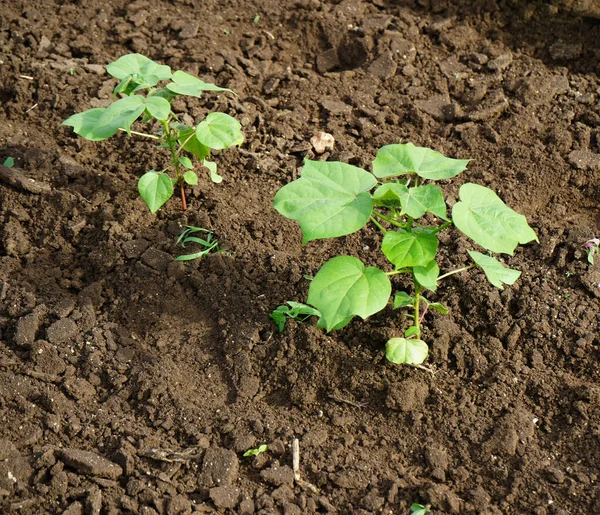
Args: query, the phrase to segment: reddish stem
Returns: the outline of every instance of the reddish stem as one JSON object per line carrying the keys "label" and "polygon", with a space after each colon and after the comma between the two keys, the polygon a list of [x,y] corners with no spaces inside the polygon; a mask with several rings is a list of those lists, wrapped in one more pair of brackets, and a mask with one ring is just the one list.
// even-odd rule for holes
{"label": "reddish stem", "polygon": [[187,209],[187,204],[184,189],[184,185],[182,181],[180,184],[180,194],[182,202],[182,211],[186,211]]}

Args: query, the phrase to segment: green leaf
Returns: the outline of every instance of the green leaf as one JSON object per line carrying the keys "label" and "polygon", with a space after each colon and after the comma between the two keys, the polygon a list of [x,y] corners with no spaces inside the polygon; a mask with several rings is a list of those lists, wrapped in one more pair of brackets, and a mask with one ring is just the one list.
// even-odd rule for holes
{"label": "green leaf", "polygon": [[258,447],[259,448],[254,448],[250,449],[245,452],[244,451],[243,457],[253,457],[257,456],[262,453],[267,452],[268,448],[267,444],[263,444]]}
{"label": "green leaf", "polygon": [[408,174],[416,174],[424,179],[436,180],[447,179],[457,175],[466,169],[469,160],[463,160],[448,158],[438,152],[428,148],[415,146],[411,143],[405,144],[395,144],[382,147],[378,152],[373,164],[373,172],[376,177],[382,178]]}
{"label": "green leaf", "polygon": [[172,196],[174,191],[173,184],[169,176],[165,173],[161,173],[154,171],[149,171],[142,176],[138,182],[138,192],[153,214]]}
{"label": "green leaf", "polygon": [[209,171],[211,180],[215,183],[221,183],[223,179],[223,177],[217,173],[217,164],[214,162],[205,159],[203,160],[203,164]]}
{"label": "green leaf", "polygon": [[429,309],[432,309],[442,314],[448,314],[450,310],[439,302],[430,302],[425,299],[423,299],[427,302]]}
{"label": "green leaf", "polygon": [[289,307],[284,305],[280,306],[273,311],[269,316],[274,321],[278,328],[278,332],[280,333],[284,331],[287,318],[297,319],[301,322],[306,320],[311,316],[321,317],[320,312],[316,309],[305,304],[292,301],[288,301],[287,303]]}
{"label": "green leaf", "polygon": [[439,275],[439,267],[436,261],[433,260],[425,266],[417,266],[413,267],[413,272],[414,278],[418,284],[427,289],[433,291],[437,290],[437,279]]}
{"label": "green leaf", "polygon": [[431,512],[430,507],[429,505],[425,506],[417,503],[413,503],[410,507],[411,513],[411,515],[426,515],[426,514]]}
{"label": "green leaf", "polygon": [[395,294],[393,308],[396,309],[412,305],[414,298],[404,291],[400,291]]}
{"label": "green leaf", "polygon": [[366,267],[359,259],[349,256],[338,256],[326,262],[316,275],[310,286],[307,302],[320,311],[321,318],[317,327],[324,328],[328,331],[339,329],[348,324],[353,317],[357,315],[365,319],[369,316],[380,311],[385,308],[391,294],[391,284],[387,274],[374,267]]}
{"label": "green leaf", "polygon": [[244,137],[241,131],[241,125],[236,119],[224,113],[214,112],[207,115],[206,119],[199,124],[196,129],[196,136],[199,142],[210,148],[218,150],[229,148],[235,145],[240,145],[244,142]]}
{"label": "green leaf", "polygon": [[187,170],[189,171],[184,172],[183,177],[184,181],[188,184],[193,185],[197,185],[198,183],[198,178],[197,174],[193,171],[191,170]]}
{"label": "green leaf", "polygon": [[191,128],[183,128],[185,129],[180,129],[177,138],[180,145],[183,145],[183,149],[199,158],[201,160],[210,155],[210,149],[204,145],[199,142],[195,135],[195,130]]}
{"label": "green leaf", "polygon": [[375,205],[390,208],[394,208],[401,207],[400,197],[405,194],[408,189],[405,185],[394,182],[387,182],[378,187],[375,191],[372,196]]}
{"label": "green leaf", "polygon": [[409,339],[405,338],[391,338],[386,344],[386,357],[388,361],[397,364],[422,364],[428,356],[428,346],[424,341],[414,338]]}
{"label": "green leaf", "polygon": [[404,333],[405,338],[409,338],[413,336],[419,336],[420,334],[420,328],[414,325],[407,328]]}
{"label": "green leaf", "polygon": [[100,135],[95,132],[99,121],[105,110],[105,108],[93,108],[73,115],[66,120],[62,122],[62,125],[71,126],[74,132],[84,138],[93,141],[98,141],[106,139],[114,134],[104,135],[105,134]]}
{"label": "green leaf", "polygon": [[[114,77],[121,80],[125,79],[129,76],[134,75],[147,78],[153,77],[157,78],[153,85],[154,85],[160,80],[167,80],[171,78],[171,70],[169,66],[159,64],[140,54],[135,53],[122,56],[116,61],[107,65],[107,72]],[[153,82],[153,78],[149,80]]]}
{"label": "green leaf", "polygon": [[487,278],[492,284],[500,289],[503,289],[503,283],[510,285],[514,284],[521,274],[521,272],[507,267],[493,257],[474,251],[467,251],[476,264],[482,268]]}
{"label": "green leaf", "polygon": [[189,169],[193,169],[193,165],[192,162],[189,157],[183,156],[181,156],[178,158],[178,162],[185,168]]}
{"label": "green leaf", "polygon": [[460,201],[455,204],[452,210],[453,221],[458,229],[484,248],[493,252],[513,255],[515,249],[518,244],[524,244],[534,240],[538,241],[536,234],[528,224],[526,218],[511,209],[491,190],[485,187],[467,182],[459,190]]}
{"label": "green leaf", "polygon": [[390,231],[385,234],[382,243],[382,250],[385,255],[395,266],[398,269],[406,267],[425,266],[429,264],[435,257],[437,251],[438,241],[436,235],[428,232],[413,229],[413,233],[401,230],[397,231]]}
{"label": "green leaf", "polygon": [[165,99],[159,96],[150,96],[145,99],[146,108],[149,113],[155,118],[160,121],[166,121],[169,117],[171,111],[170,107],[170,103]]}
{"label": "green leaf", "polygon": [[436,185],[429,184],[422,186],[407,188],[406,193],[400,196],[400,199],[403,211],[409,216],[413,218],[418,218],[422,216],[428,211],[440,218],[447,220],[446,211],[446,205],[443,196],[442,190]]}
{"label": "green leaf", "polygon": [[300,178],[281,188],[274,197],[274,208],[286,217],[299,222],[304,235],[303,243],[320,238],[330,238],[350,234],[362,228],[368,221],[373,209],[373,202],[368,191],[376,185],[376,179],[369,173],[357,167],[339,162],[321,162],[306,160]]}
{"label": "green leaf", "polygon": [[201,97],[203,91],[227,92],[235,94],[232,90],[225,88],[219,87],[214,84],[205,82],[183,71],[175,71],[172,76],[173,83],[167,84],[166,88],[175,93],[181,95],[186,95],[196,97]]}
{"label": "green leaf", "polygon": [[13,157],[9,156],[4,160],[3,165],[4,166],[8,168],[12,168],[14,166],[15,162]]}

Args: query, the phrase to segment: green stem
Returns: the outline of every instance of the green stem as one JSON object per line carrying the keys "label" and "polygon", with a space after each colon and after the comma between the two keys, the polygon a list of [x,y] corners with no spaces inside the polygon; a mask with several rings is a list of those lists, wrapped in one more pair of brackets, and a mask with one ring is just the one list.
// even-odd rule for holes
{"label": "green stem", "polygon": [[401,270],[397,270],[390,272],[385,272],[385,275],[390,276],[406,273],[409,273],[413,271],[410,269],[399,269]]}
{"label": "green stem", "polygon": [[125,132],[139,136],[140,136],[152,139],[160,140],[161,138],[157,136],[139,132],[131,130],[130,131],[126,131],[126,130],[121,128],[118,130]]}
{"label": "green stem", "polygon": [[185,145],[195,136],[195,132],[191,132],[193,133],[181,144],[180,145],[179,149],[177,151],[177,155],[179,155],[184,148]]}
{"label": "green stem", "polygon": [[419,314],[420,304],[420,296],[421,288],[415,283],[415,291],[413,307],[414,307],[414,312],[413,316],[414,324],[417,328],[417,337],[421,337],[421,332],[420,328],[421,318]]}
{"label": "green stem", "polygon": [[447,273],[442,275],[437,278],[438,281],[448,277],[455,274],[468,270],[476,266],[477,265],[472,264],[472,265],[467,266]]}
{"label": "green stem", "polygon": [[378,229],[384,233],[384,236],[387,232],[387,230],[372,216],[371,215],[370,220],[373,224],[377,226]]}
{"label": "green stem", "polygon": [[373,210],[372,214],[399,228],[405,229],[405,226],[378,212],[374,210]]}
{"label": "green stem", "polygon": [[434,230],[434,233],[437,234],[442,231],[446,228],[450,226],[453,222],[450,220],[451,221],[447,221],[443,224]]}
{"label": "green stem", "polygon": [[187,208],[187,205],[184,188],[183,174],[182,174],[178,157],[176,146],[176,141],[172,138],[168,123],[168,120],[162,122],[165,132],[165,140],[171,152],[172,157],[172,161],[176,171],[176,184],[179,184],[180,195],[182,203],[182,209],[184,212]]}

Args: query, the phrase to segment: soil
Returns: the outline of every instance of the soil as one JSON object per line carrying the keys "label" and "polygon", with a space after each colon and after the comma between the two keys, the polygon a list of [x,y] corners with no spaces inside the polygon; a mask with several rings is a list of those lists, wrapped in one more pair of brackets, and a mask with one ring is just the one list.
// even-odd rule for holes
{"label": "soil", "polygon": [[[507,0],[371,0],[89,1],[66,2],[1,2],[0,159],[14,157],[15,167],[0,169],[0,511],[24,513],[115,513],[407,514],[412,503],[431,504],[434,513],[487,514],[600,514],[600,259],[589,265],[582,244],[600,233],[600,23],[551,2]],[[517,284],[497,290],[476,270],[447,279],[433,297],[451,308],[450,315],[426,315],[424,339],[431,343],[430,372],[385,362],[384,341],[405,329],[405,319],[391,309],[327,335],[310,323],[290,322],[280,335],[267,314],[288,300],[305,301],[310,276],[330,257],[344,253],[381,266],[378,234],[368,231],[302,246],[300,228],[271,208],[276,190],[298,176],[304,157],[344,161],[367,169],[379,146],[401,141],[431,147],[451,157],[472,159],[468,171],[442,185],[452,206],[461,182],[472,181],[492,188],[514,209],[526,215],[540,238],[504,260],[523,274]],[[212,109],[231,113],[242,122],[246,143],[215,157],[225,181],[217,186],[204,176],[188,193],[189,209],[183,213],[175,198],[153,216],[137,195],[136,179],[147,170],[160,168],[166,154],[146,140],[119,135],[102,143],[86,142],[60,123],[73,113],[109,103],[115,81],[104,72],[104,65],[132,51],[235,90],[238,96],[207,94],[202,100],[176,101],[173,109],[196,122]],[[173,261],[183,251],[175,242],[186,224],[212,229],[224,251],[192,262]],[[448,232],[441,250],[441,270],[462,266],[472,244],[455,232]],[[335,137],[334,151],[317,156],[309,141],[320,130]],[[294,479],[291,444],[299,439],[300,479]],[[265,442],[269,450],[252,459],[241,454]]]}

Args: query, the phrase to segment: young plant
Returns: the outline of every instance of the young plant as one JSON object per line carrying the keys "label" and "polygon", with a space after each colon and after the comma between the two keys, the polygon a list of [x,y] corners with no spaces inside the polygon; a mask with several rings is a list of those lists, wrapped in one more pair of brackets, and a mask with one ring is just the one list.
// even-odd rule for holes
{"label": "young plant", "polygon": [[[181,233],[176,242],[176,245],[181,244],[182,248],[186,248],[186,244],[194,243],[200,245],[202,250],[192,253],[179,256],[174,260],[179,261],[186,261],[200,258],[212,252],[220,252],[217,239],[212,237],[215,235],[209,230],[192,226],[186,226],[186,229]],[[203,232],[208,235],[204,239],[191,235],[198,232]]]}
{"label": "young plant", "polygon": [[[315,307],[321,314],[318,326],[329,331],[343,328],[357,315],[364,319],[384,309],[388,303],[392,292],[391,276],[406,274],[412,279],[412,292],[399,291],[394,295],[393,308],[410,308],[412,322],[401,337],[391,338],[386,345],[386,358],[395,363],[420,365],[427,357],[428,346],[421,338],[423,318],[430,308],[447,314],[447,309],[439,303],[429,301],[423,294],[427,290],[434,292],[442,279],[476,266],[481,268],[491,283],[502,290],[503,284],[513,284],[520,275],[519,271],[508,268],[488,253],[513,254],[517,245],[538,239],[524,217],[511,209],[489,188],[470,183],[463,184],[459,191],[460,200],[452,207],[452,220],[448,216],[442,190],[431,182],[452,178],[466,169],[468,161],[448,158],[433,150],[408,143],[384,146],[379,150],[373,163],[373,173],[341,162],[322,162],[306,160],[300,178],[281,188],[274,198],[274,208],[288,218],[299,222],[304,235],[303,243],[322,238],[331,238],[354,233],[370,222],[383,233],[381,249],[394,268],[388,272],[372,266],[365,266],[361,260],[352,256],[338,256],[327,261],[313,279],[309,288],[307,303]],[[488,255],[469,249],[472,265],[441,274],[436,259],[439,233],[453,225],[486,250]]]}
{"label": "young plant", "polygon": [[12,168],[13,167],[15,162],[13,157],[10,157],[10,156],[6,158],[3,163],[3,166],[10,168]]}
{"label": "young plant", "polygon": [[243,457],[255,457],[265,452],[267,452],[268,448],[268,444],[261,444],[260,446],[256,448],[252,448],[244,452]]}
{"label": "young plant", "polygon": [[269,316],[278,327],[278,332],[281,333],[284,331],[287,318],[295,319],[302,322],[313,316],[321,317],[320,312],[314,308],[305,304],[292,301],[288,301],[287,303],[289,307],[284,305],[277,307]]}
{"label": "young plant", "polygon": [[[120,131],[156,140],[160,147],[168,149],[170,156],[168,163],[161,171],[149,170],[138,181],[138,192],[153,214],[173,195],[176,188],[180,193],[183,211],[187,206],[183,184],[196,185],[199,181],[191,158],[196,157],[209,172],[212,180],[217,183],[222,181],[215,162],[209,160],[211,150],[223,150],[242,143],[244,139],[239,122],[229,115],[219,112],[211,112],[195,128],[181,123],[171,109],[171,103],[178,96],[200,97],[204,91],[234,93],[230,90],[203,81],[182,71],[172,72],[170,66],[158,64],[141,54],[127,54],[107,66],[107,73],[120,80],[114,91],[114,96],[122,96],[105,108],[93,108],[69,117],[62,125],[72,126],[75,133],[91,141],[105,140]],[[132,131],[130,126],[141,117],[143,123],[156,130],[152,133]]]}
{"label": "young plant", "polygon": [[594,255],[599,253],[600,247],[600,239],[596,238],[592,238],[583,244],[586,250],[587,256],[587,260],[592,266],[594,263]]}
{"label": "young plant", "polygon": [[413,503],[410,507],[411,513],[411,515],[424,515],[431,512],[431,510],[430,505],[422,505],[417,503]]}

